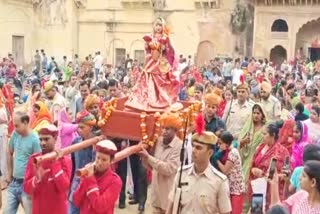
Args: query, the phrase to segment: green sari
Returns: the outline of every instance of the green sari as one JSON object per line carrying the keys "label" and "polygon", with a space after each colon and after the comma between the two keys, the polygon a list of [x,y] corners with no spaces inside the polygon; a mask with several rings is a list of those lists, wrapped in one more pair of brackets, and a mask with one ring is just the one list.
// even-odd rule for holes
{"label": "green sari", "polygon": [[246,122],[239,135],[239,141],[246,137],[249,132],[250,139],[250,143],[242,148],[238,149],[241,157],[242,163],[242,170],[244,178],[245,183],[247,186],[249,180],[250,170],[252,165],[253,157],[258,146],[262,143],[263,139],[263,136],[264,126],[262,127],[254,133],[254,126],[253,121],[251,116]]}
{"label": "green sari", "polygon": [[[255,153],[257,148],[263,141],[264,129],[267,123],[265,121],[264,126],[263,126],[258,130],[254,133],[254,125],[252,115],[251,113],[251,117],[248,118],[241,131],[239,135],[239,142],[243,139],[249,134],[250,138],[250,143],[242,148],[240,146],[239,151],[241,157],[242,165],[242,171],[244,179],[246,189],[246,193],[248,192],[248,185],[252,185],[249,182],[249,178],[250,172],[252,165],[253,157]],[[248,199],[246,194],[243,210],[243,213],[247,213],[250,209],[249,199]],[[264,116],[264,118],[266,118],[266,114],[262,109]],[[262,106],[260,104],[256,104],[253,106],[257,105]]]}

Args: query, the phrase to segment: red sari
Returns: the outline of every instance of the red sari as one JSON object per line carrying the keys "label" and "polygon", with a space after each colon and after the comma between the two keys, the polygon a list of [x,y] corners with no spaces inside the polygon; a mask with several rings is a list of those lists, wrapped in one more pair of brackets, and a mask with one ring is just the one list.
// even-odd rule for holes
{"label": "red sari", "polygon": [[9,118],[8,131],[8,133],[10,136],[14,129],[13,119],[14,105],[14,94],[10,85],[6,84],[5,84],[2,89],[2,93],[6,100],[5,106],[7,110]]}
{"label": "red sari", "polygon": [[295,125],[295,121],[293,120],[288,120],[286,121],[285,121],[281,129],[280,128],[279,136],[279,140],[278,142],[282,145],[288,150],[290,155],[291,155],[292,151],[292,147],[294,143],[293,136],[293,130]]}
{"label": "red sari", "polygon": [[[253,158],[253,159],[251,170],[252,168],[257,168],[261,169],[266,175],[268,172],[271,161],[272,158],[276,158],[277,162],[276,167],[278,172],[280,172],[284,166],[285,160],[286,157],[290,156],[288,151],[285,147],[280,144],[276,142],[272,146],[268,148],[268,149],[263,156],[262,152],[263,148],[267,145],[264,143],[259,146]],[[252,197],[252,195],[251,180],[258,179],[250,172],[252,171],[250,170],[248,194],[250,201]],[[284,200],[284,184],[286,184],[282,181],[279,181],[280,200]],[[268,210],[270,203],[271,197],[269,183],[267,186],[266,208]]]}
{"label": "red sari", "polygon": [[179,81],[172,75],[172,69],[174,62],[174,51],[170,43],[169,38],[164,34],[159,38],[153,34],[144,36],[146,43],[146,55],[144,68],[142,72],[140,73],[136,83],[132,90],[132,92],[126,103],[126,107],[142,111],[152,112],[164,110],[177,102],[179,90]]}

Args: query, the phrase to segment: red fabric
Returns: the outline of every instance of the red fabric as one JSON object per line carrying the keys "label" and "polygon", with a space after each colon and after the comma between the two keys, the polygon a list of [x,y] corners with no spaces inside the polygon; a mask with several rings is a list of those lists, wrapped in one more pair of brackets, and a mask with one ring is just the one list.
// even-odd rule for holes
{"label": "red fabric", "polygon": [[[176,78],[172,73],[173,71],[174,51],[170,43],[169,38],[165,39],[166,35],[164,33],[160,38],[155,35],[151,34],[144,38],[149,38],[150,36],[153,42],[146,42],[145,48],[146,52],[145,63],[143,71],[139,73],[139,77],[137,78],[131,94],[126,102],[126,106],[137,110],[148,111],[155,111],[162,110],[169,107],[178,100],[179,86],[179,82]],[[162,52],[161,45],[162,41],[167,43],[162,45],[166,47],[166,51]],[[160,43],[159,39],[161,39]]]}
{"label": "red fabric", "polygon": [[231,214],[242,214],[243,207],[244,201],[244,197],[243,193],[242,195],[232,195],[232,193],[230,197],[231,201],[232,210]]}
{"label": "red fabric", "polygon": [[259,83],[262,83],[264,78],[261,74],[260,76],[259,76],[256,78]]}
{"label": "red fabric", "polygon": [[77,189],[74,193],[73,198],[75,206],[80,208],[80,214],[113,214],[116,201],[117,201],[121,190],[122,184],[120,177],[110,169],[101,176],[97,178],[93,176],[86,177],[82,179]]}
{"label": "red fabric", "polygon": [[[28,194],[32,196],[32,214],[42,214],[50,211],[50,214],[67,214],[68,204],[67,198],[70,185],[70,182],[72,166],[71,159],[67,157],[63,157],[56,161],[52,161],[42,164],[43,169],[50,169],[50,171],[43,176],[42,180],[38,184],[35,180],[36,170],[33,163],[35,157],[40,156],[42,153],[37,153],[30,157],[27,166],[25,175],[24,186],[24,191]],[[62,171],[63,173],[59,175],[57,174]]]}
{"label": "red fabric", "polygon": [[16,65],[12,63],[9,65],[9,69],[8,76],[10,78],[15,78],[17,73],[16,66]]}
{"label": "red fabric", "polygon": [[[279,143],[275,142],[271,147],[270,146],[264,155],[261,153],[266,144],[261,144],[256,151],[253,158],[252,168],[257,168],[261,169],[264,173],[265,175],[266,173],[267,175],[271,161],[272,157],[273,158],[277,159],[277,162],[276,167],[278,172],[279,172],[283,169],[286,157],[290,156],[288,150],[283,146]],[[251,180],[258,179],[251,172],[251,170],[250,170],[248,194],[250,201],[252,197],[252,195]],[[283,181],[279,181],[279,187],[280,199],[283,200],[284,198],[284,183]],[[269,207],[271,198],[270,197],[270,188],[268,183],[267,189],[266,206],[267,210]]]}
{"label": "red fabric", "polygon": [[152,168],[147,168],[147,180],[148,184],[151,184],[152,180]]}
{"label": "red fabric", "polygon": [[228,159],[229,155],[230,149],[226,149],[228,150],[225,150],[223,155],[221,159],[221,163],[224,164],[225,164]]}
{"label": "red fabric", "polygon": [[286,121],[285,121],[281,129],[280,128],[279,136],[279,140],[278,142],[282,145],[288,150],[290,155],[291,155],[292,151],[292,147],[294,142],[293,137],[293,130],[295,125],[295,121],[293,120],[288,120]]}
{"label": "red fabric", "polygon": [[10,85],[6,84],[5,84],[2,89],[2,92],[6,100],[6,102],[5,106],[7,110],[9,115],[8,133],[10,136],[14,129],[13,119],[14,105],[14,94]]}
{"label": "red fabric", "polygon": [[221,118],[223,117],[224,111],[227,103],[224,99],[218,106],[217,112],[217,116]]}

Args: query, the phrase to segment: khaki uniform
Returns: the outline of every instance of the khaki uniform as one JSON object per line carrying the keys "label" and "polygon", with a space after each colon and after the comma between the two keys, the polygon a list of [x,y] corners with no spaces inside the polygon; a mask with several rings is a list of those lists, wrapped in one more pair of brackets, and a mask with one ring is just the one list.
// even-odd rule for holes
{"label": "khaki uniform", "polygon": [[[227,130],[235,137],[237,138],[245,123],[248,118],[250,118],[252,111],[253,104],[247,101],[241,106],[239,104],[237,100],[232,100],[232,105],[230,101],[227,105],[224,112],[223,119],[225,122]],[[231,109],[230,106],[230,104],[231,105]]]}
{"label": "khaki uniform", "polygon": [[[206,170],[201,174],[196,174],[194,170],[194,165],[193,164],[186,166],[182,169],[181,190],[180,213],[183,214],[214,214],[231,212],[232,208],[231,207],[229,187],[227,177],[216,169],[210,164],[208,166]],[[169,200],[174,201],[174,203],[178,203],[174,200],[176,190],[178,186],[178,180],[180,171],[178,172],[175,180],[174,187],[169,196]]]}
{"label": "khaki uniform", "polygon": [[265,111],[267,115],[267,119],[273,121],[280,119],[281,115],[281,104],[279,100],[275,97],[271,95],[270,95],[268,99],[266,100],[261,99],[261,102],[260,102],[263,109]]}

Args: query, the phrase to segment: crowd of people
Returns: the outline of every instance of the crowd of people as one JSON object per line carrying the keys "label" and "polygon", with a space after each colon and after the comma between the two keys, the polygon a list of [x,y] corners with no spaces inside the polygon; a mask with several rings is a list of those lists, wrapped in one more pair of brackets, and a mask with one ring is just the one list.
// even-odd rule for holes
{"label": "crowd of people", "polygon": [[[2,177],[2,189],[7,189],[7,200],[3,207],[3,214],[15,214],[20,203],[26,213],[113,213],[116,205],[122,210],[127,206],[126,199],[128,195],[130,204],[138,204],[138,212],[144,213],[149,183],[151,189],[149,198],[153,213],[211,213],[263,213],[320,213],[320,62],[311,62],[300,56],[288,63],[284,61],[280,66],[268,61],[244,58],[212,59],[206,66],[197,68],[190,57],[179,56],[175,63],[174,54],[163,20],[159,19],[155,22],[153,34],[143,37],[147,45],[145,67],[129,57],[115,69],[107,63],[98,51],[94,57],[88,56],[81,64],[77,54],[70,63],[65,56],[59,65],[52,57],[50,62],[46,59],[45,50],[37,51],[35,57],[36,75],[46,74],[47,78],[32,80],[29,91],[25,91],[27,99],[21,110],[14,111],[12,76],[5,76],[6,82],[1,85],[0,104],[0,162]],[[141,152],[113,164],[114,154],[139,142],[128,139],[112,138],[65,156],[36,165],[34,161],[37,157],[81,142],[101,135],[99,121],[103,102],[129,96],[127,106],[140,111],[167,108],[160,118],[161,134],[152,150],[141,148]],[[183,140],[178,133],[184,125],[178,113],[169,108],[176,100],[202,104],[202,108]],[[253,206],[252,197],[262,194],[263,206]],[[126,190],[128,178],[132,179],[133,190],[128,194]],[[78,177],[76,172],[84,167],[88,170],[84,176]],[[185,152],[182,169],[180,157],[181,150]],[[8,67],[2,64],[1,71],[8,71]],[[5,61],[14,63],[13,59]]]}

